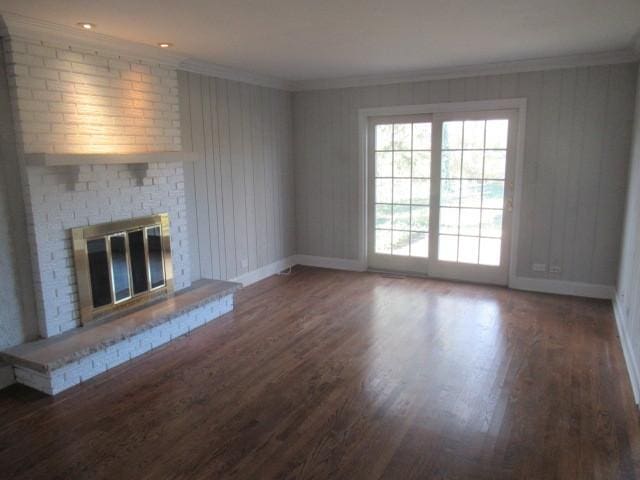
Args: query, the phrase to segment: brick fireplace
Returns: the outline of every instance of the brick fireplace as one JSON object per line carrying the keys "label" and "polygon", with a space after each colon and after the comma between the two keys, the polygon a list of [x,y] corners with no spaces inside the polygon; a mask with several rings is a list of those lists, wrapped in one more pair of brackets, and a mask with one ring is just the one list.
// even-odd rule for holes
{"label": "brick fireplace", "polygon": [[8,68],[15,126],[23,155],[22,172],[40,329],[42,337],[49,337],[80,326],[80,319],[70,234],[72,228],[168,212],[170,218],[176,291],[188,287],[190,282],[184,190],[183,166],[177,154],[175,162],[153,163],[135,164],[84,163],[77,165],[48,166],[45,162],[29,162],[30,154],[87,154],[129,154],[137,152],[180,152],[180,125],[176,71],[170,68],[101,54],[73,46],[52,44],[25,39],[4,39],[5,56]]}
{"label": "brick fireplace", "polygon": [[[177,73],[173,67],[99,52],[74,45],[10,36],[3,39],[24,200],[40,336],[47,340],[19,346],[5,352],[5,358],[14,365],[17,380],[52,395],[187,332],[232,309],[236,284],[209,284],[191,289],[183,162],[196,160],[196,154],[181,151],[181,139]],[[79,292],[73,255],[72,230],[112,222],[119,222],[166,213],[170,223],[172,286],[178,296],[162,314],[148,310],[149,322],[143,311],[120,320],[116,335],[104,325],[81,327]],[[65,340],[74,336],[78,351],[65,347]]]}

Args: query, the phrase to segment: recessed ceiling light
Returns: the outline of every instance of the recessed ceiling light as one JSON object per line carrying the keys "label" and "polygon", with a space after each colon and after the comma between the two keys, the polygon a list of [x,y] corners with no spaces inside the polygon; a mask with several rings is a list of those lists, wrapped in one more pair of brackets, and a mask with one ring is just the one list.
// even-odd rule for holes
{"label": "recessed ceiling light", "polygon": [[78,25],[84,29],[89,30],[93,29],[97,25],[87,22],[79,22]]}
{"label": "recessed ceiling light", "polygon": [[168,48],[174,46],[170,43],[166,42],[157,43],[160,48]]}

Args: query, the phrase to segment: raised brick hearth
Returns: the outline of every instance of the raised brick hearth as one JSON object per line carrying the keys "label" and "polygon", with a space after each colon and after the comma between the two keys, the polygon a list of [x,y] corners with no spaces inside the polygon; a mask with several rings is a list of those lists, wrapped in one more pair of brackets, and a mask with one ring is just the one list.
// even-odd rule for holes
{"label": "raised brick hearth", "polygon": [[55,337],[21,345],[3,352],[2,358],[14,366],[17,381],[50,395],[59,393],[151,350],[193,330],[233,310],[235,291],[241,286],[237,283],[211,280],[198,281],[191,287],[174,296],[112,319],[76,329]]}

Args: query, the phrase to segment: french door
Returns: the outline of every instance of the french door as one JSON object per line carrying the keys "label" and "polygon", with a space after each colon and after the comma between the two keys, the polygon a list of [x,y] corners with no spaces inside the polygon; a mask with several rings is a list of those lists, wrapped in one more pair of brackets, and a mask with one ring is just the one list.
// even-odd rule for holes
{"label": "french door", "polygon": [[368,262],[370,268],[423,274],[437,277],[507,285],[513,192],[515,137],[517,116],[515,111],[484,111],[475,112],[383,117],[370,118],[368,141],[369,162],[368,189]]}

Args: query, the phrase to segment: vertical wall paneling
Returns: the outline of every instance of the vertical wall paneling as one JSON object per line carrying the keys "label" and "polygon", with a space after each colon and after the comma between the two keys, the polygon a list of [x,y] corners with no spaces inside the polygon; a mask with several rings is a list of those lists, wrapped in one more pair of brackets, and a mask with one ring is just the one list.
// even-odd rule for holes
{"label": "vertical wall paneling", "polygon": [[[564,229],[567,213],[566,204],[563,200],[565,196],[565,190],[571,178],[572,148],[571,138],[574,113],[577,107],[575,102],[576,70],[563,70],[561,75],[558,110],[557,135],[555,146],[554,170],[551,179],[553,186],[551,198],[551,208],[549,225],[550,229],[548,237],[548,253],[549,265],[559,267],[561,271],[556,274],[550,273],[552,277],[559,277],[566,267],[562,261],[564,257]],[[567,159],[562,162],[558,159]]]}
{"label": "vertical wall paneling", "polygon": [[603,149],[603,134],[605,130],[605,116],[607,105],[609,78],[609,69],[590,67],[589,72],[589,81],[586,100],[586,110],[584,132],[582,142],[584,146],[579,171],[579,187],[577,221],[574,237],[573,260],[575,277],[590,282],[591,276],[593,245],[597,223],[596,213],[598,209],[598,200],[600,192],[600,157],[605,153]]}
{"label": "vertical wall paneling", "polygon": [[[640,275],[640,96],[636,93],[635,104],[636,104],[634,125],[632,133],[632,140],[631,163],[628,179],[628,190],[622,247],[621,264],[616,296],[614,304],[620,337],[637,403],[640,399],[640,331]],[[621,91],[620,96],[626,96],[626,102],[633,105],[634,93],[625,86],[626,94]],[[624,76],[629,73],[618,72],[617,74]]]}
{"label": "vertical wall paneling", "polygon": [[[517,276],[522,277],[561,280],[613,286],[616,279],[625,187],[620,183],[625,177],[630,139],[629,123],[634,109],[628,100],[635,88],[637,65],[630,63],[533,72],[417,82],[400,84],[298,92],[294,94],[297,254],[354,259],[359,258],[360,213],[358,199],[359,166],[357,116],[358,109],[399,105],[482,100],[501,98],[528,98],[524,155],[521,220],[518,239]],[[546,264],[547,271],[533,272],[533,263]],[[559,272],[552,273],[547,270],[551,265],[559,267]]]}
{"label": "vertical wall paneling", "polygon": [[294,197],[292,145],[291,93],[191,73],[179,72],[181,116],[186,119],[183,123],[183,140],[186,147],[202,153],[201,160],[186,168],[186,185],[189,214],[188,220],[193,262],[193,278],[215,278],[232,279],[292,255],[294,247]]}
{"label": "vertical wall paneling", "polygon": [[592,245],[593,253],[592,278],[608,278],[611,285],[616,281],[615,272],[612,272],[607,264],[607,252],[614,251],[619,248],[624,214],[624,210],[620,205],[624,205],[628,174],[628,158],[632,131],[629,127],[633,122],[633,113],[627,107],[630,98],[634,98],[635,86],[634,87],[635,70],[619,65],[611,68],[609,80],[609,91],[604,131],[604,146],[600,161],[599,177],[600,183],[595,240]]}

